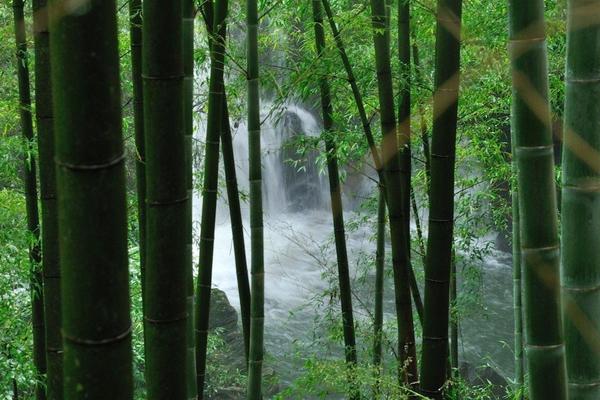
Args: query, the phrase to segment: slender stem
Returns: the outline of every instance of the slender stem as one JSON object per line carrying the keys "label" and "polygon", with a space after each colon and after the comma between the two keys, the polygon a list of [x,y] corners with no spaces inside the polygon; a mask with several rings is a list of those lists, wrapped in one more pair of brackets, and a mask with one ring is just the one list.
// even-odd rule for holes
{"label": "slender stem", "polygon": [[231,131],[226,95],[224,91],[223,117],[222,118],[221,141],[227,193],[232,233],[238,290],[240,304],[246,362],[248,359],[250,332],[250,308],[251,302],[250,287],[245,249],[244,232],[236,173]]}
{"label": "slender stem", "polygon": [[386,187],[385,188],[389,213],[392,247],[392,260],[394,275],[394,279],[396,310],[398,321],[398,347],[399,361],[398,365],[399,381],[407,383],[412,387],[418,380],[416,353],[409,278],[409,258],[406,250],[408,245],[405,228],[403,222],[406,217],[403,212],[402,197],[402,183],[397,136],[397,126],[394,108],[394,100],[391,70],[389,31],[384,0],[371,0],[373,34],[375,50],[381,123],[381,127],[383,135],[382,148],[382,159],[384,167]]}
{"label": "slender stem", "polygon": [[194,127],[193,118],[194,65],[194,31],[195,9],[194,0],[183,0],[183,15],[182,24],[183,46],[183,65],[184,75],[183,79],[184,93],[183,107],[184,111],[185,169],[187,193],[186,214],[186,256],[187,302],[186,306],[188,315],[187,330],[187,383],[188,399],[197,399],[195,338],[194,303],[193,244],[193,150],[192,144]]}
{"label": "slender stem", "polygon": [[42,223],[42,264],[46,353],[47,374],[46,379],[46,394],[49,400],[63,400],[63,347],[61,331],[61,299],[60,295],[61,275],[59,263],[58,224],[54,141],[54,120],[52,100],[52,83],[50,61],[50,44],[49,5],[46,0],[33,0],[32,5],[34,32],[35,54],[35,96],[40,178],[40,191]]}
{"label": "slender stem", "polygon": [[[356,346],[351,287],[343,213],[343,208],[336,151],[336,143],[333,130],[333,110],[330,85],[325,76],[319,79],[322,113],[324,125],[323,137],[325,142],[331,204],[338,271],[338,279],[340,290],[340,297],[346,361],[349,368],[349,397],[356,400],[360,397],[352,376],[357,361]],[[321,0],[312,0],[312,5],[317,57],[321,58],[326,46],[321,5]]]}
{"label": "slender stem", "polygon": [[[25,198],[27,217],[27,226],[29,234],[30,286],[32,314],[33,360],[36,371],[36,400],[42,400],[46,398],[45,392],[44,377],[46,370],[44,326],[44,305],[42,285],[40,230],[36,173],[36,165],[33,147],[35,143],[32,119],[29,71],[23,0],[13,0],[16,53],[16,64],[19,88],[19,104],[21,127],[24,145],[24,172],[23,176],[25,192]],[[15,388],[16,392],[16,381],[14,381]]]}
{"label": "slender stem", "polygon": [[385,192],[381,187],[379,191],[377,223],[377,245],[375,265],[376,266],[375,289],[374,333],[373,338],[373,363],[376,368],[376,375],[375,387],[373,388],[374,398],[379,398],[380,394],[380,377],[382,370],[381,366],[382,354],[383,301],[384,287],[385,246],[386,215]]}
{"label": "slender stem", "polygon": [[206,361],[212,277],[215,223],[218,185],[219,147],[223,120],[224,90],[224,59],[226,35],[226,21],[228,6],[227,0],[218,0],[214,3],[213,28],[213,33],[210,37],[210,52],[211,60],[209,90],[208,117],[207,123],[202,208],[198,276],[197,287],[198,303],[196,307],[196,351],[197,387],[199,399],[203,399],[206,375]]}

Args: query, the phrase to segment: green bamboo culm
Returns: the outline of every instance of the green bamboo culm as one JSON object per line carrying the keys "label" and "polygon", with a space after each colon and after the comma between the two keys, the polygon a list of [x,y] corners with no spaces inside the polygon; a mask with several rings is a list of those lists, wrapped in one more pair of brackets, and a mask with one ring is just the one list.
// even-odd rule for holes
{"label": "green bamboo culm", "polygon": [[434,117],[430,159],[431,167],[429,223],[429,233],[425,273],[425,309],[423,329],[423,346],[420,387],[422,394],[434,399],[441,399],[442,389],[447,378],[449,313],[450,309],[449,294],[451,276],[454,206],[454,175],[460,60],[460,39],[462,8],[462,0],[438,0],[437,17],[434,108]]}
{"label": "green bamboo culm", "polygon": [[[239,296],[245,356],[248,362],[250,327],[250,286],[248,274],[243,224],[237,180],[235,161],[233,150],[232,136],[228,108],[226,90],[223,86],[223,100],[222,119],[220,127],[220,135],[229,211],[235,262]],[[205,1],[201,9],[209,37],[213,34],[213,20],[214,10],[212,1]],[[226,24],[222,24],[221,29],[226,29]],[[209,38],[209,48],[212,42]]]}
{"label": "green bamboo culm", "polygon": [[224,91],[223,115],[221,126],[221,142],[226,183],[226,186],[232,233],[238,290],[239,295],[244,345],[246,360],[248,362],[250,333],[250,309],[251,303],[250,286],[247,267],[247,262],[245,250],[244,232],[235,165],[232,140],[232,136],[225,90]]}
{"label": "green bamboo culm", "polygon": [[136,155],[135,159],[136,171],[136,186],[137,190],[139,243],[139,262],[142,297],[142,304],[144,297],[144,285],[146,250],[146,189],[145,166],[145,147],[143,103],[142,62],[142,0],[129,0],[130,31],[131,65],[131,77],[133,89],[133,102],[134,124]]}
{"label": "green bamboo culm", "polygon": [[[345,357],[349,370],[349,398],[356,399],[360,397],[352,375],[357,362],[355,330],[352,303],[352,296],[343,212],[343,207],[336,150],[336,144],[334,133],[333,110],[330,85],[327,79],[324,75],[319,80],[319,86],[323,123],[323,134],[326,150],[327,166],[334,233],[338,271],[338,277],[345,351]],[[312,6],[317,57],[321,58],[326,48],[326,43],[321,4],[321,0],[312,0]]]}
{"label": "green bamboo culm", "polygon": [[399,130],[400,168],[402,182],[401,191],[402,195],[403,219],[403,227],[405,234],[407,246],[405,250],[408,259],[410,287],[417,314],[421,323],[423,316],[423,305],[412,265],[410,244],[411,240],[410,219],[411,209],[411,175],[412,171],[411,134],[411,62],[410,29],[410,0],[398,0],[398,44],[399,78],[398,126]]}
{"label": "green bamboo culm", "polygon": [[513,96],[512,107],[512,128],[514,132],[518,174],[520,243],[524,301],[526,355],[529,374],[529,399],[534,400],[563,400],[568,398],[567,393],[565,352],[560,310],[559,246],[557,227],[557,213],[550,111],[548,100],[548,77],[544,15],[544,0],[527,1],[509,0],[509,47],[512,70]]}
{"label": "green bamboo culm", "polygon": [[[346,52],[344,43],[335,21],[329,0],[322,0],[323,7],[333,34],[334,40],[347,75],[347,78],[350,85],[361,122],[379,180],[380,185],[385,186],[385,178],[383,168],[383,164],[371,129],[370,122],[365,109],[360,90],[359,90],[352,66]],[[423,308],[421,298],[415,277],[413,268],[409,265],[411,292],[420,319],[422,319],[422,310]]]}
{"label": "green bamboo culm", "polygon": [[40,231],[36,169],[36,165],[33,147],[35,143],[32,119],[30,85],[27,43],[24,13],[24,0],[13,0],[13,5],[16,51],[16,64],[19,93],[19,106],[21,125],[24,147],[24,162],[23,175],[28,231],[30,235],[29,252],[30,268],[29,272],[32,314],[33,361],[37,377],[36,376],[35,396],[36,400],[42,400],[46,399],[44,380],[46,371],[45,334],[44,327],[44,308],[41,263]]}
{"label": "green bamboo culm", "polygon": [[214,237],[218,182],[220,133],[222,120],[224,77],[224,61],[226,34],[226,21],[228,6],[227,0],[216,0],[214,4],[213,29],[215,33],[210,36],[210,55],[211,59],[209,93],[208,115],[207,124],[203,189],[198,275],[197,287],[198,301],[196,308],[196,349],[197,389],[199,399],[204,398],[204,389],[206,373],[206,355],[207,351],[212,271],[214,244]]}
{"label": "green bamboo culm", "polygon": [[511,200],[512,204],[512,253],[513,275],[513,297],[514,319],[514,374],[515,388],[518,392],[518,400],[523,400],[524,378],[523,341],[523,322],[522,299],[522,280],[520,243],[519,220],[519,215],[517,175],[517,163],[515,147],[515,130],[511,128],[512,175],[513,175]]}
{"label": "green bamboo culm", "polygon": [[453,377],[455,373],[458,374],[459,368],[459,359],[458,352],[459,348],[458,343],[459,317],[456,311],[457,303],[457,282],[456,259],[456,254],[454,250],[452,256],[451,269],[450,292],[450,305],[451,309],[450,318],[450,345],[449,349],[450,357],[450,368],[446,375],[451,378]]}
{"label": "green bamboo culm", "polygon": [[390,54],[389,25],[387,21],[385,1],[381,0],[371,0],[373,34],[375,50],[381,125],[383,135],[382,146],[382,159],[384,167],[386,184],[385,189],[389,214],[392,248],[392,262],[393,266],[396,310],[398,322],[398,369],[400,382],[408,383],[412,388],[418,380],[416,353],[409,273],[409,261],[407,252],[408,244],[403,223],[404,218],[402,202],[400,165],[397,135],[397,126],[394,108],[394,100]]}
{"label": "green bamboo culm", "polygon": [[248,112],[247,124],[248,130],[249,156],[249,168],[251,251],[251,320],[247,396],[247,400],[260,400],[262,396],[262,370],[264,347],[264,247],[263,218],[262,193],[260,105],[259,89],[258,36],[258,9],[257,0],[247,0],[246,4],[247,50],[247,78],[248,100],[247,104]]}
{"label": "green bamboo culm", "polygon": [[380,376],[382,372],[382,358],[383,332],[383,305],[384,283],[385,251],[386,217],[386,212],[385,193],[382,187],[379,190],[378,202],[377,225],[376,250],[375,269],[376,269],[375,282],[375,297],[374,318],[373,327],[374,331],[373,336],[373,363],[376,368],[376,376],[375,387],[373,388],[374,398],[379,398],[380,392]]}
{"label": "green bamboo culm", "polygon": [[[598,313],[600,309],[600,256],[597,252],[600,244],[600,215],[597,210],[600,203],[600,171],[597,158],[600,150],[600,41],[600,17],[598,13],[599,0],[569,0],[567,8],[567,52],[566,85],[562,187],[562,251],[563,313],[568,379],[568,398],[574,400],[600,399],[600,317]],[[591,163],[585,151],[596,157]]]}
{"label": "green bamboo culm", "polygon": [[183,23],[182,1],[178,0],[144,0],[143,5],[142,61],[146,163],[146,204],[147,210],[145,296],[144,300],[146,376],[147,396],[148,400],[161,399],[183,400],[187,398],[187,325],[188,315],[187,304],[188,282],[186,221],[187,213],[188,191],[187,185],[184,136]]}
{"label": "green bamboo culm", "polygon": [[35,97],[40,179],[40,191],[42,222],[42,263],[47,373],[46,378],[46,395],[49,400],[63,400],[63,348],[61,330],[61,308],[60,283],[61,276],[59,264],[58,219],[57,205],[54,139],[54,120],[52,100],[52,84],[50,60],[50,31],[48,14],[49,8],[46,0],[32,0],[35,53]]}
{"label": "green bamboo culm", "polygon": [[80,4],[74,9],[62,9],[60,0],[51,0],[51,22],[50,34],[53,93],[59,225],[59,242],[61,258],[64,361],[64,399],[133,399],[133,388],[129,284],[124,150],[122,136],[116,1],[98,1]]}
{"label": "green bamboo culm", "polygon": [[186,249],[187,309],[188,316],[187,325],[187,381],[188,399],[197,399],[196,370],[195,334],[194,321],[194,284],[193,261],[193,155],[193,133],[194,129],[193,112],[194,66],[194,34],[195,8],[193,0],[183,0],[183,62],[184,76],[183,80],[184,90],[184,124],[185,146],[185,167],[187,194],[188,198],[186,204]]}

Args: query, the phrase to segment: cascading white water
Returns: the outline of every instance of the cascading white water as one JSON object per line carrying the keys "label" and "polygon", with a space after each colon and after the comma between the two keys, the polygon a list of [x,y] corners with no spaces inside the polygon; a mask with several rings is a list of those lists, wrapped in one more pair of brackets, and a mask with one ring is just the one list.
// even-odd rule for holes
{"label": "cascading white water", "polygon": [[[298,375],[299,361],[288,355],[295,341],[307,339],[312,330],[311,322],[316,311],[306,306],[308,301],[324,291],[330,285],[323,278],[323,270],[334,267],[335,253],[332,238],[333,231],[329,206],[326,172],[320,173],[316,165],[316,154],[309,155],[301,161],[285,143],[299,136],[317,137],[321,129],[319,122],[312,113],[300,104],[288,103],[273,112],[271,103],[264,100],[262,108],[263,191],[265,235],[265,343],[267,351],[275,360],[278,373],[284,384]],[[510,257],[498,253],[484,265],[484,280],[491,289],[484,302],[494,319],[484,321],[477,317],[462,322],[463,332],[472,336],[472,340],[463,340],[462,357],[479,366],[487,354],[496,366],[509,375],[512,368],[512,356],[499,342],[511,343],[512,328],[504,322],[512,319]],[[226,193],[221,183],[222,193],[218,201],[213,268],[213,285],[225,291],[232,304],[239,310],[239,306],[231,230],[226,202]],[[245,121],[231,121],[238,184],[241,191],[248,192],[248,141]],[[372,233],[367,226],[346,234],[351,269],[356,267],[360,254],[374,254],[374,244],[370,239]],[[372,183],[366,178],[356,178],[353,189],[344,191],[346,204],[350,203],[348,192],[366,193],[373,188]],[[388,287],[384,306],[387,319],[394,319],[394,305],[392,288]],[[202,197],[197,193],[194,200],[195,235],[199,235],[199,225]],[[248,203],[241,201],[246,234],[246,249],[249,261]],[[201,145],[205,134],[205,115],[200,115],[195,137]],[[367,315],[356,307],[357,321]],[[298,160],[298,164],[289,166],[286,162],[289,158]],[[484,323],[490,325],[488,329],[481,329]],[[347,211],[348,218],[353,212]]]}

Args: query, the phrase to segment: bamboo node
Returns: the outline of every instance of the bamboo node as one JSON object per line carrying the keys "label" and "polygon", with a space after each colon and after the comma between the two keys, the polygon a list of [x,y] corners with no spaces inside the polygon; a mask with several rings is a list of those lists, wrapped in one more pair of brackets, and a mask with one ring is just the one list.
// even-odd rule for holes
{"label": "bamboo node", "polygon": [[187,312],[182,313],[171,318],[159,319],[153,319],[147,316],[144,316],[144,321],[145,321],[151,324],[161,325],[179,322],[183,320],[186,320],[189,316]]}
{"label": "bamboo node", "polygon": [[63,338],[67,341],[76,344],[84,346],[103,346],[113,344],[120,341],[124,340],[130,337],[132,333],[132,323],[126,330],[119,334],[113,337],[104,339],[96,339],[98,340],[80,338],[68,335],[63,331]]}
{"label": "bamboo node", "polygon": [[54,160],[56,165],[63,168],[71,170],[80,171],[94,171],[106,169],[116,166],[124,162],[125,158],[125,153],[123,153],[118,156],[106,162],[97,164],[75,164],[60,160],[56,156]]}

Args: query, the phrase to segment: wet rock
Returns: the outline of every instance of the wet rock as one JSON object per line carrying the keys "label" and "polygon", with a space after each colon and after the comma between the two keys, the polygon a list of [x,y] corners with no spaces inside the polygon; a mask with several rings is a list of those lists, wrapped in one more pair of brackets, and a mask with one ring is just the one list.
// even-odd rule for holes
{"label": "wet rock", "polygon": [[224,360],[230,367],[245,371],[245,365],[244,342],[240,327],[238,325],[238,314],[236,309],[232,306],[224,292],[218,289],[213,288],[211,292],[211,301],[209,323],[209,330],[213,332],[218,329],[226,345],[227,352],[224,356]]}
{"label": "wet rock", "polygon": [[476,367],[468,363],[461,363],[459,370],[461,378],[471,386],[480,387],[487,387],[491,386],[493,398],[498,399],[503,399],[505,395],[508,384],[507,380],[491,366],[487,365]]}
{"label": "wet rock", "polygon": [[[229,374],[233,381],[237,381],[234,377],[238,376],[240,372],[245,375],[246,370],[243,335],[238,320],[238,312],[230,303],[225,292],[214,288],[211,291],[211,299],[209,323],[209,331],[212,332],[218,331],[225,344],[223,351],[213,355],[209,362],[213,362],[217,364],[218,370],[225,374]],[[208,394],[208,399],[230,400],[245,399],[245,394],[246,388],[238,383],[232,383],[225,387],[220,388],[213,394]],[[264,366],[263,373],[265,386],[263,389],[265,395],[269,396],[274,394],[279,391],[278,385],[270,382],[276,382],[277,378],[275,372],[270,368]],[[206,379],[211,380],[210,374]]]}

